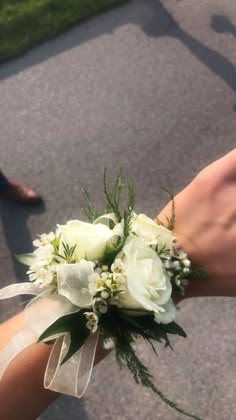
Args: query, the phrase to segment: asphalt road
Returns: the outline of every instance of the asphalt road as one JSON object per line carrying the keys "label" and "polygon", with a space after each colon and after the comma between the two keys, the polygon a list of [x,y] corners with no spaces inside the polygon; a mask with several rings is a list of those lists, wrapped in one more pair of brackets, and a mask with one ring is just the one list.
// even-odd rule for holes
{"label": "asphalt road", "polygon": [[[236,4],[234,0],[178,0],[134,0],[121,7],[90,20],[54,40],[39,47],[23,57],[0,67],[0,143],[1,167],[9,176],[28,182],[42,192],[46,205],[36,209],[26,209],[1,200],[0,286],[24,279],[24,269],[15,263],[13,255],[31,250],[31,240],[36,234],[53,230],[56,224],[81,216],[81,188],[86,185],[98,205],[102,205],[101,184],[102,167],[107,166],[113,176],[122,168],[126,177],[133,176],[136,181],[136,211],[155,216],[168,199],[160,186],[165,186],[175,193],[185,186],[201,168],[236,146]],[[188,333],[188,339],[172,340],[174,351],[158,349],[158,360],[146,345],[140,342],[140,354],[149,365],[160,388],[171,398],[206,420],[232,420],[236,418],[235,397],[236,379],[235,364],[235,300],[228,298],[201,298],[181,302],[178,320]],[[85,397],[81,400],[63,396],[41,416],[39,420],[144,420],[180,420],[180,416],[160,402],[152,393],[135,385],[127,373],[118,369],[112,355],[94,369],[92,381]],[[10,306],[9,302],[1,303],[1,316]]]}

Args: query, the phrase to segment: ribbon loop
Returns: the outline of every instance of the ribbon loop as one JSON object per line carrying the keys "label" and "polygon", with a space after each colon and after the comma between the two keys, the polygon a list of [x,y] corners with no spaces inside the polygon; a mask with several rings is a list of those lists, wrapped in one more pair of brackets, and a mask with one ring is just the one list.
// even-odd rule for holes
{"label": "ribbon loop", "polygon": [[70,339],[69,334],[65,334],[64,337],[59,337],[54,345],[49,358],[45,373],[44,382],[44,387],[51,390],[61,393],[77,397],[82,397],[86,390],[89,383],[92,371],[98,341],[99,333],[90,334],[90,335],[80,350],[79,350],[63,364],[61,363],[69,347]]}

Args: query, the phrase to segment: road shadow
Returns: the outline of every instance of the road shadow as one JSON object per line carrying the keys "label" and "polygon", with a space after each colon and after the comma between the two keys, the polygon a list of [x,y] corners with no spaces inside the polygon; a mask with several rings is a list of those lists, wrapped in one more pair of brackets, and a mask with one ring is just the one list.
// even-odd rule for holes
{"label": "road shadow", "polygon": [[[92,39],[105,34],[113,34],[116,29],[130,23],[139,26],[148,36],[157,38],[164,37],[171,37],[177,39],[202,63],[212,72],[221,79],[234,91],[236,91],[236,66],[228,59],[215,50],[206,46],[183,29],[160,0],[135,0],[118,7],[114,10],[110,10],[79,25],[54,39],[53,41],[45,43],[19,59],[10,62],[0,67],[0,80],[10,77],[28,68],[38,64],[65,51],[78,46]],[[235,35],[235,26],[226,18],[217,16],[213,20],[213,29],[221,30],[226,29]]]}
{"label": "road shadow", "polygon": [[[157,0],[155,8],[156,9],[152,19],[148,24],[143,27],[143,31],[148,35],[154,37],[171,37],[177,39],[201,62],[212,72],[221,79],[236,93],[236,67],[232,62],[215,50],[206,46],[201,42],[193,37],[193,36],[184,30],[172,16],[169,11],[165,8],[161,2]],[[232,29],[233,25],[227,27]]]}
{"label": "road shadow", "polygon": [[0,203],[0,214],[5,240],[6,245],[10,252],[11,258],[16,280],[18,282],[22,282],[27,280],[26,271],[26,266],[22,265],[16,260],[15,255],[31,252],[33,248],[32,244],[32,240],[30,231],[28,227],[28,220],[30,216],[40,214],[45,212],[45,206],[43,203],[39,205],[35,206],[22,206],[16,203],[1,198]]}
{"label": "road shadow", "polygon": [[229,18],[223,15],[213,15],[211,21],[211,27],[215,32],[220,33],[228,33],[235,36],[236,38],[236,26],[231,22]]}

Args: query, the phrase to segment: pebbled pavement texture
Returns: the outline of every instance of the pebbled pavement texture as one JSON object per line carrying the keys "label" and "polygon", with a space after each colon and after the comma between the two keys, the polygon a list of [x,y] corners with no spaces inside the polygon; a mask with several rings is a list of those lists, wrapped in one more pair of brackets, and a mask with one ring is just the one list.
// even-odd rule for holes
{"label": "pebbled pavement texture", "polygon": [[[0,142],[1,167],[7,175],[29,183],[41,192],[45,200],[45,206],[33,209],[24,208],[1,200],[0,286],[25,279],[24,268],[14,261],[14,254],[30,251],[32,239],[36,234],[53,230],[56,224],[81,216],[81,187],[87,187],[98,206],[102,206],[101,183],[102,168],[106,165],[114,177],[121,167],[125,177],[133,176],[136,183],[136,212],[142,211],[154,217],[168,199],[160,186],[165,186],[175,194],[184,187],[201,168],[235,147],[236,135],[236,5],[233,0],[208,0],[201,2],[194,0],[134,0],[116,9],[94,18],[59,37],[35,49],[21,58],[0,67]],[[188,338],[172,340],[174,351],[158,348],[158,359],[147,346],[140,342],[139,352],[150,367],[157,384],[169,397],[205,420],[234,420],[236,416],[235,399],[236,378],[235,365],[235,300],[228,298],[200,298],[181,302],[178,320],[188,333]],[[180,416],[161,402],[151,392],[135,385],[129,374],[118,369],[112,354],[94,369],[92,380],[85,397],[81,400],[63,396],[40,416],[40,420],[144,420],[181,420]],[[12,306],[9,302],[1,302],[1,316]]]}

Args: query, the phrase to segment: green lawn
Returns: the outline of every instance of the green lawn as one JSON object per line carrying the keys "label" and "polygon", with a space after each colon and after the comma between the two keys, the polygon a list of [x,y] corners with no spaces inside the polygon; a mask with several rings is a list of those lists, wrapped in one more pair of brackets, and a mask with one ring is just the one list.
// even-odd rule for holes
{"label": "green lawn", "polygon": [[0,0],[0,63],[20,55],[35,45],[40,43],[53,37],[57,34],[72,26],[78,22],[109,8],[124,2],[126,0]]}

